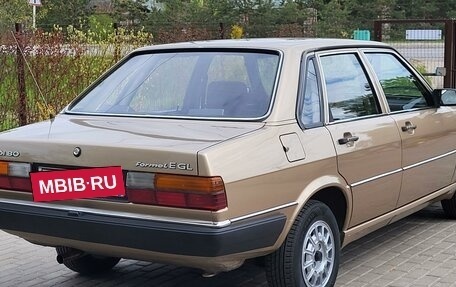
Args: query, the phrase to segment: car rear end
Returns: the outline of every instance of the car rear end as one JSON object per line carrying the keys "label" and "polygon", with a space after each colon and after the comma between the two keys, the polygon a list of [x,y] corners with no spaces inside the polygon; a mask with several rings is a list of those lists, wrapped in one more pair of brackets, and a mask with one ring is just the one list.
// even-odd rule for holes
{"label": "car rear end", "polygon": [[[222,161],[226,159],[214,157],[209,162],[200,154],[204,151],[264,129],[264,119],[270,111],[281,60],[279,52],[242,49],[196,49],[181,52],[172,50],[133,53],[75,100],[65,111],[51,120],[9,131],[0,134],[0,228],[34,243],[49,246],[62,246],[97,255],[163,262],[191,266],[213,272],[234,269],[247,257],[240,254],[273,246],[282,232],[286,219],[285,215],[278,213],[268,216],[231,219],[227,212],[229,208],[229,188],[222,174],[208,174],[212,160]],[[35,202],[29,173],[61,171],[77,171],[81,169],[120,166],[126,195],[45,202]],[[49,193],[72,192],[66,185],[64,190],[53,190]],[[65,178],[67,186],[72,180]]]}

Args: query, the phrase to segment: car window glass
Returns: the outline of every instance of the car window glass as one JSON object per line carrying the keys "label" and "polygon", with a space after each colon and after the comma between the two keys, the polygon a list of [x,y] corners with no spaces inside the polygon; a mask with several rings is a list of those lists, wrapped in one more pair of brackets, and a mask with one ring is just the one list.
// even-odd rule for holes
{"label": "car window glass", "polygon": [[390,109],[392,111],[406,110],[416,108],[420,108],[429,106],[426,99],[428,92],[421,83],[394,55],[385,53],[365,53],[374,70],[379,80],[382,87]]}
{"label": "car window glass", "polygon": [[241,55],[218,55],[213,57],[208,72],[208,83],[220,81],[233,81],[242,82],[246,86],[250,86],[249,80],[245,64],[244,57]]}
{"label": "car window glass", "polygon": [[273,90],[277,73],[272,72],[270,71],[275,71],[277,64],[277,60],[276,58],[268,57],[257,57],[257,61],[259,76],[263,90],[266,94],[269,94],[273,92]]}
{"label": "car window glass", "polygon": [[151,55],[144,55],[132,58],[117,69],[116,72],[110,75],[109,80],[104,80],[92,89],[89,96],[83,97],[73,109],[76,111],[86,110],[91,112],[96,111],[111,112],[116,110],[115,106],[122,103],[124,107],[122,99],[126,98],[139,84],[133,85],[136,82],[134,78],[143,78],[147,76],[147,69],[149,65],[153,65],[154,59]]}
{"label": "car window glass", "polygon": [[364,116],[372,115],[380,113],[380,109],[371,85],[362,66],[358,58],[355,54],[336,54],[338,55],[321,56],[321,65],[324,76],[330,115],[330,121],[349,119]]}
{"label": "car window glass", "polygon": [[304,92],[301,110],[301,122],[306,126],[311,126],[317,124],[321,122],[321,112],[320,93],[318,84],[317,79],[317,75],[313,59],[310,59],[307,64],[306,74],[304,81],[303,94]]}
{"label": "car window glass", "polygon": [[182,104],[188,88],[190,79],[197,60],[196,56],[187,55],[186,57],[169,57],[157,66],[153,72],[138,86],[136,91],[129,104],[129,109],[139,113],[148,113],[164,111],[177,110]]}
{"label": "car window glass", "polygon": [[258,118],[263,116],[268,112],[273,94],[273,89],[280,62],[280,56],[276,53],[267,52],[217,51],[189,51],[191,52],[142,54],[133,56],[112,72],[74,103],[70,106],[69,111],[76,113],[138,115],[172,117],[219,118]]}

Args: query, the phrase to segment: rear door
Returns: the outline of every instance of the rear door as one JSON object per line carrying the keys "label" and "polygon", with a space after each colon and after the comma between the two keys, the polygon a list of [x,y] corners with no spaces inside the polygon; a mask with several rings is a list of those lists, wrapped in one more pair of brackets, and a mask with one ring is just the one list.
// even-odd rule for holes
{"label": "rear door", "polygon": [[353,197],[353,209],[350,227],[364,222],[394,209],[400,192],[401,182],[401,146],[400,137],[394,120],[385,113],[385,106],[378,98],[368,72],[363,63],[361,54],[356,50],[331,51],[317,54],[325,102],[327,128],[331,135],[337,154],[339,172],[346,180],[351,188]]}
{"label": "rear door", "polygon": [[451,107],[435,108],[429,88],[395,52],[387,50],[383,51],[366,51],[365,55],[372,66],[380,83],[387,102],[387,108],[395,122],[401,137],[403,150],[402,155],[403,180],[401,193],[398,203],[398,207],[424,196],[450,184],[456,161],[456,117],[455,110]]}

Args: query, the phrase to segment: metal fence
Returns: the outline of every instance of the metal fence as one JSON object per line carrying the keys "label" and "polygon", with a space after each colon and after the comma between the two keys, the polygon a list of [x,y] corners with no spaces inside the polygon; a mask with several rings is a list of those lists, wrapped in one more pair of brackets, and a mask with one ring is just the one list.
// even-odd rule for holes
{"label": "metal fence", "polygon": [[455,74],[455,45],[454,41],[455,37],[454,32],[455,20],[379,20],[374,22],[374,40],[386,42],[395,48],[415,67],[425,76],[434,88],[452,87],[456,87]]}
{"label": "metal fence", "polygon": [[[41,120],[58,111],[63,107],[106,69],[122,56],[135,47],[154,43],[165,43],[181,41],[231,38],[231,27],[219,23],[212,25],[191,25],[183,27],[168,27],[155,33],[153,39],[141,37],[135,39],[126,34],[122,41],[116,29],[113,42],[91,45],[86,42],[69,42],[65,31],[46,33],[24,31],[18,26],[15,32],[0,35],[0,99],[0,131]],[[380,20],[374,22],[374,40],[387,42],[397,49],[421,72],[427,77],[435,88],[448,87],[456,87],[456,54],[455,50],[456,20]],[[314,23],[251,26],[244,29],[244,37],[336,37],[328,32],[317,31]]]}
{"label": "metal fence", "polygon": [[[76,33],[76,39],[69,40],[68,30],[62,29],[54,32],[32,31],[23,30],[21,25],[16,25],[16,31],[0,35],[0,92],[0,131],[35,122],[48,118],[50,114],[56,113],[109,67],[115,63],[118,59],[136,47],[153,44],[186,41],[231,38],[231,27],[219,23],[212,25],[203,25],[169,26],[158,31],[151,37],[133,37],[127,33],[122,35],[117,29],[110,42],[88,43],[88,39],[81,33]],[[314,37],[316,32],[311,24],[298,24],[266,25],[251,25],[243,31],[245,37]]]}
{"label": "metal fence", "polygon": [[16,31],[4,35],[0,43],[0,96],[0,131],[47,119],[65,106],[85,88],[124,55],[136,47],[150,44],[150,39],[147,35],[128,33],[113,33],[112,38],[107,40],[94,43],[90,42],[84,33],[76,32],[70,37],[61,31],[56,31],[49,33],[23,30],[21,25],[16,25]]}

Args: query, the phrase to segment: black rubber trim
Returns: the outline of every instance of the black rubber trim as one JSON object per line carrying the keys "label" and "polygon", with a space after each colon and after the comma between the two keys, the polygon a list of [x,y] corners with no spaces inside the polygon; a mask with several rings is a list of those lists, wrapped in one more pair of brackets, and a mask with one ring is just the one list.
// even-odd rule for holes
{"label": "black rubber trim", "polygon": [[282,231],[286,221],[285,215],[277,213],[264,218],[245,220],[234,223],[226,227],[219,228],[176,223],[171,223],[106,215],[100,215],[77,211],[56,209],[8,203],[0,203],[0,229],[38,234],[62,238],[62,246],[65,239],[69,239],[138,249],[172,254],[209,257],[221,256],[236,253],[272,246]]}

